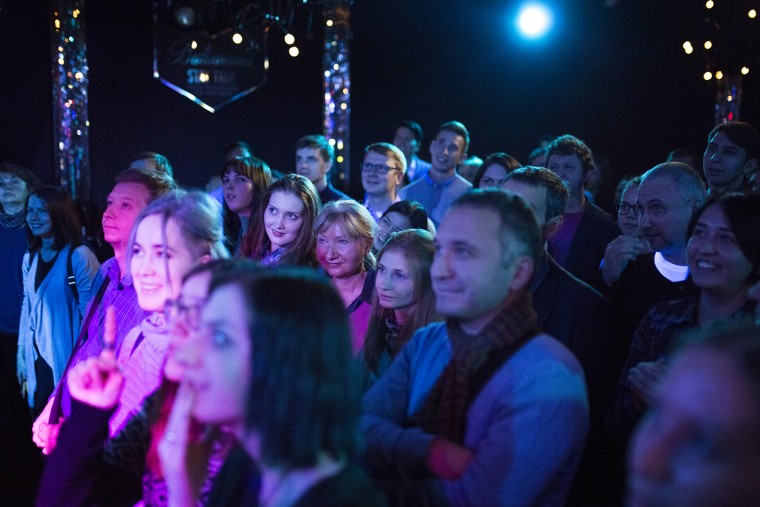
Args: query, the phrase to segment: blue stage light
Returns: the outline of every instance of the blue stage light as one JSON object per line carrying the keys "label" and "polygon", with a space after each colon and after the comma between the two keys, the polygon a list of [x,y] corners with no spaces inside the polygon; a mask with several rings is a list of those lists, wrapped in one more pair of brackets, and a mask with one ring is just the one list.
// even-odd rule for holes
{"label": "blue stage light", "polygon": [[551,27],[552,23],[552,13],[548,7],[539,3],[527,3],[520,8],[517,18],[517,25],[522,35],[533,39],[541,37],[546,34]]}

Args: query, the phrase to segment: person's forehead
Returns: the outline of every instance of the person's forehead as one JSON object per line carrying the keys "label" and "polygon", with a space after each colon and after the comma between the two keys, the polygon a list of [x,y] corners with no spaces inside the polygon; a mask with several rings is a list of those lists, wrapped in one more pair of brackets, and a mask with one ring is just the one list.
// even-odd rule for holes
{"label": "person's forehead", "polygon": [[665,176],[654,177],[646,179],[642,182],[637,191],[636,198],[637,202],[645,202],[651,200],[657,200],[669,202],[678,200],[680,196],[677,185],[672,178]]}
{"label": "person's forehead", "polygon": [[[716,427],[730,430],[734,422],[747,421],[756,421],[760,415],[760,406],[740,368],[736,361],[725,354],[705,348],[697,347],[681,354],[674,363],[668,381],[663,385],[662,400],[676,407],[683,413],[696,420],[713,423]],[[760,425],[755,424],[756,434],[760,432]]]}
{"label": "person's forehead", "polygon": [[634,202],[636,198],[639,186],[639,185],[632,184],[627,187],[622,196],[621,199],[622,200],[630,202]]}
{"label": "person's forehead", "polygon": [[395,211],[390,211],[385,216],[392,225],[398,227],[404,228],[408,226],[410,222],[409,218],[403,214]]}
{"label": "person's forehead", "polygon": [[25,183],[24,179],[15,174],[6,172],[0,172],[0,180],[3,182],[18,184],[19,183]]}
{"label": "person's forehead", "polygon": [[709,144],[715,144],[721,146],[729,146],[741,150],[743,148],[731,140],[728,135],[724,132],[718,132],[710,139]]}
{"label": "person's forehead", "polygon": [[565,165],[568,164],[576,164],[580,165],[581,161],[579,157],[575,154],[567,154],[563,155],[557,154],[552,154],[547,161],[547,164],[554,163]]}
{"label": "person's forehead", "polygon": [[397,129],[394,136],[402,138],[405,140],[414,140],[415,138],[414,133],[408,127],[402,126],[397,128]]}
{"label": "person's forehead", "polygon": [[140,199],[148,199],[151,191],[142,184],[137,182],[121,182],[116,184],[109,195],[109,197],[130,198],[139,200]]}
{"label": "person's forehead", "polygon": [[364,160],[371,163],[393,165],[389,164],[390,160],[390,157],[373,151],[370,151],[365,154]]}
{"label": "person's forehead", "polygon": [[322,159],[321,153],[319,148],[308,147],[304,147],[297,150],[296,152],[297,156],[306,157],[316,157]]}
{"label": "person's forehead", "polygon": [[436,141],[440,141],[440,140],[455,144],[459,147],[463,147],[465,142],[464,138],[460,135],[452,131],[444,130],[438,133],[436,137]]}

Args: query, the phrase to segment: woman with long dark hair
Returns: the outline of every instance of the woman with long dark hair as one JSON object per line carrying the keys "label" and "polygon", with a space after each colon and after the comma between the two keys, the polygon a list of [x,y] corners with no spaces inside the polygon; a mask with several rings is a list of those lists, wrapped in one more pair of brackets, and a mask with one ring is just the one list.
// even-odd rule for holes
{"label": "woman with long dark hair", "polygon": [[82,244],[82,233],[76,209],[68,192],[61,187],[43,186],[29,194],[26,209],[26,221],[30,237],[30,247],[22,262],[24,294],[20,319],[17,358],[17,375],[35,417],[41,412],[63,372],[77,336],[89,297],[91,284],[100,266],[93,252]]}
{"label": "woman with long dark hair", "polygon": [[255,157],[237,157],[224,162],[220,174],[222,179],[223,199],[223,223],[225,243],[230,253],[235,256],[238,252],[240,243],[245,234],[252,216],[258,209],[261,196],[272,181],[271,170],[265,162]]}
{"label": "woman with long dark hair", "polygon": [[[382,501],[357,464],[359,441],[360,387],[356,381],[356,366],[352,358],[348,325],[341,297],[324,278],[309,270],[287,268],[278,270],[266,270],[248,277],[212,281],[211,293],[200,318],[206,336],[187,345],[189,362],[159,452],[166,471],[174,471],[167,478],[170,502],[175,505],[191,505],[195,496],[192,473],[186,468],[188,447],[197,437],[190,432],[192,420],[211,425],[224,425],[231,428],[258,470],[233,482],[234,487],[213,488],[228,499],[223,501],[212,492],[210,505],[310,506],[329,505],[337,507],[382,505]],[[217,480],[228,487],[227,477],[239,475],[240,469],[226,462]]]}
{"label": "woman with long dark hair", "polygon": [[317,262],[314,253],[314,241],[313,226],[321,208],[319,196],[315,186],[306,178],[297,174],[287,174],[269,186],[263,194],[255,220],[248,230],[241,246],[241,255],[261,262],[264,266],[284,265],[317,267]]}
{"label": "woman with long dark hair", "polygon": [[369,371],[368,387],[381,376],[396,355],[411,337],[416,330],[436,320],[435,307],[435,295],[432,289],[430,274],[430,269],[435,253],[435,248],[432,235],[426,231],[418,229],[409,229],[392,234],[378,255],[375,283],[375,289],[372,300],[372,309],[361,358]]}

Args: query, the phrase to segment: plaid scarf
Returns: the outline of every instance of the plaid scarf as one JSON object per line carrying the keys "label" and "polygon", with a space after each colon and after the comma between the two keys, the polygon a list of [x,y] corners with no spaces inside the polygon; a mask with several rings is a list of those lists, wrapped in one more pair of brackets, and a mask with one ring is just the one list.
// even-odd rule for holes
{"label": "plaid scarf", "polygon": [[441,436],[461,444],[463,441],[466,423],[466,413],[478,390],[490,379],[486,378],[478,378],[479,370],[485,366],[489,358],[501,358],[495,368],[491,368],[491,375],[515,352],[525,343],[539,332],[530,294],[526,293],[520,296],[496,315],[479,334],[474,336],[466,334],[452,318],[447,321],[448,334],[452,349],[452,357],[433,387],[420,411],[413,419],[418,422],[425,432]]}

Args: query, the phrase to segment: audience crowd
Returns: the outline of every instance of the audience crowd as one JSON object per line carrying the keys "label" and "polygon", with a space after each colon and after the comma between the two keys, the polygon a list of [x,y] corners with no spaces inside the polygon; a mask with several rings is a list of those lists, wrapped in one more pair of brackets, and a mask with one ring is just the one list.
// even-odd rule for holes
{"label": "audience crowd", "polygon": [[65,188],[41,185],[38,176],[22,166],[0,162],[0,267],[5,290],[0,312],[0,505],[300,506],[760,506],[760,135],[750,124],[731,120],[709,132],[701,166],[695,153],[676,148],[650,170],[611,182],[609,162],[572,134],[551,138],[529,154],[527,166],[503,151],[480,158],[469,153],[470,133],[460,121],[442,123],[425,151],[421,125],[405,120],[394,130],[391,141],[367,145],[359,167],[364,196],[354,200],[332,184],[334,148],[323,135],[306,135],[295,142],[293,171],[283,174],[273,170],[242,140],[227,145],[218,173],[205,191],[179,188],[167,157],[142,150],[116,178],[98,225],[91,204],[74,202]]}

